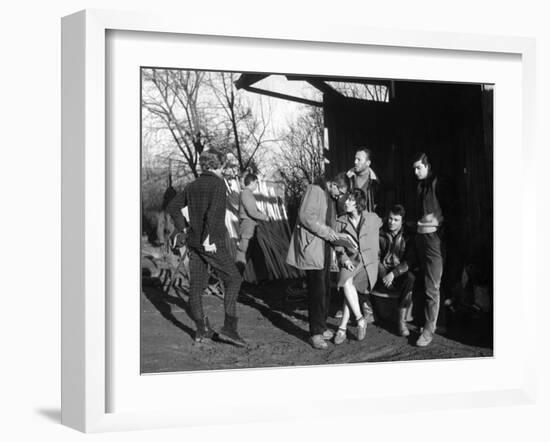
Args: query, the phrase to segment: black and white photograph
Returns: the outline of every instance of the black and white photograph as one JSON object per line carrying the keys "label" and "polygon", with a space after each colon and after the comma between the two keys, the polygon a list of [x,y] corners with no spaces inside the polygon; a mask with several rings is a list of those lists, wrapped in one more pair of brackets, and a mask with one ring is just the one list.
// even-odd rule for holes
{"label": "black and white photograph", "polygon": [[3,74],[3,282],[2,440],[148,442],[158,436],[167,441],[248,442],[373,440],[417,442],[436,437],[449,442],[492,440],[547,441],[550,410],[548,297],[544,282],[548,266],[548,134],[545,125],[550,118],[550,29],[544,2],[466,1],[449,5],[426,0],[390,2],[282,0],[269,4],[246,0],[192,2],[25,0],[6,4],[1,28],[6,67]]}
{"label": "black and white photograph", "polygon": [[141,237],[140,354],[141,374],[314,365],[493,357],[493,85],[380,78],[333,77],[287,73],[207,71],[183,67],[142,66],[139,73],[141,80]]}

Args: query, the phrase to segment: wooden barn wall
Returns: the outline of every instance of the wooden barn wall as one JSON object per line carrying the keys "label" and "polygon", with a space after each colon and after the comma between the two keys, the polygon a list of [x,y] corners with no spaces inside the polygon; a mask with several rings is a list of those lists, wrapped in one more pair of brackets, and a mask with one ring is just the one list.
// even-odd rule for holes
{"label": "wooden barn wall", "polygon": [[396,82],[394,98],[388,103],[336,99],[325,95],[325,122],[329,135],[329,149],[326,154],[329,161],[328,172],[343,171],[352,167],[355,150],[359,146],[367,146],[373,151],[372,168],[380,176],[383,191],[379,202],[381,214],[394,203],[402,203],[407,209],[407,221],[412,223],[417,219],[416,196],[416,181],[412,168],[412,158],[416,152],[422,151],[427,153],[437,174],[445,178],[453,190],[453,213],[447,214],[450,228],[448,240],[451,251],[449,255],[450,273],[459,273],[463,263],[479,259],[492,265],[493,188],[492,137],[492,92],[477,85],[412,82]]}

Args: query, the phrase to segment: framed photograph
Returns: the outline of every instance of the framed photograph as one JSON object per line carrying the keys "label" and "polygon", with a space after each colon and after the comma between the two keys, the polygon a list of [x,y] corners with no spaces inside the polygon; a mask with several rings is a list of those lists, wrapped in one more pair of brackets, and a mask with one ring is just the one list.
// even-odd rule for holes
{"label": "framed photograph", "polygon": [[[523,239],[535,206],[528,170],[533,153],[534,79],[534,41],[520,38],[382,31],[365,28],[221,25],[202,20],[184,26],[171,17],[102,11],[85,11],[63,18],[62,299],[62,423],[85,432],[245,422],[336,414],[351,416],[387,411],[483,406],[534,401],[535,382],[531,343],[535,325],[524,318],[536,299],[532,281],[522,273],[532,246]],[[510,321],[524,325],[521,335],[508,325]],[[520,234],[518,241],[509,241],[510,230]]]}

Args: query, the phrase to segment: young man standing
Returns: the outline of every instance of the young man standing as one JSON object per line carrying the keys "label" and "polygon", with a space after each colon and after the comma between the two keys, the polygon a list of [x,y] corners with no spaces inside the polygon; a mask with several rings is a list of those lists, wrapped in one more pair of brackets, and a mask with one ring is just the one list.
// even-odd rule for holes
{"label": "young man standing", "polygon": [[224,325],[218,334],[222,338],[238,346],[246,346],[245,341],[238,335],[236,304],[241,282],[241,278],[226,244],[227,230],[225,224],[225,216],[227,201],[226,186],[221,174],[225,161],[225,155],[213,148],[201,153],[199,161],[203,173],[172,200],[168,206],[168,211],[174,220],[177,231],[182,231],[185,227],[185,219],[181,212],[181,208],[188,207],[189,219],[188,241],[189,255],[190,289],[189,301],[191,310],[197,329],[195,339],[198,343],[212,338],[215,334],[203,312],[202,296],[209,279],[208,265],[218,275],[223,282],[225,290],[224,297],[225,318]]}
{"label": "young man standing", "polygon": [[418,180],[417,194],[419,219],[417,225],[416,243],[420,266],[423,272],[426,299],[425,310],[425,324],[422,333],[415,344],[420,347],[424,347],[430,344],[434,335],[440,307],[440,288],[443,271],[443,256],[442,229],[444,220],[443,205],[446,199],[442,195],[442,186],[433,172],[428,158],[425,153],[419,153],[414,157],[413,168],[415,175]]}
{"label": "young man standing", "polygon": [[399,335],[407,337],[410,333],[406,324],[406,317],[408,309],[412,302],[412,292],[415,280],[415,276],[410,270],[414,255],[414,248],[411,240],[406,233],[403,226],[403,220],[405,216],[405,208],[398,204],[393,206],[389,212],[386,223],[380,231],[379,241],[380,245],[380,256],[378,278],[376,290],[384,290],[399,291],[398,330]]}
{"label": "young man standing", "polygon": [[258,179],[256,175],[252,173],[248,173],[244,179],[244,188],[240,195],[239,214],[240,223],[239,230],[239,240],[236,257],[237,265],[242,275],[246,265],[246,255],[250,241],[254,235],[258,221],[268,221],[269,217],[257,209],[255,197],[253,193],[257,188],[258,184]]}

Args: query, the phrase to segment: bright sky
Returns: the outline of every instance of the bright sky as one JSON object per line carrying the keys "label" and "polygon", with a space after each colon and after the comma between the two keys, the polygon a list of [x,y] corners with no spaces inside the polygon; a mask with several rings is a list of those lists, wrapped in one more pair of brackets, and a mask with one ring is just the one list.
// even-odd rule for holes
{"label": "bright sky", "polygon": [[[254,112],[259,113],[264,112],[264,115],[270,115],[269,120],[269,125],[271,133],[265,138],[274,140],[280,137],[296,119],[307,107],[307,105],[295,102],[241,90],[240,93],[245,94]],[[316,89],[307,83],[302,81],[290,81],[281,75],[272,75],[254,84],[253,87],[317,101],[322,101],[322,94]],[[278,151],[279,147],[277,143],[268,143],[265,148],[266,156],[265,154],[266,164],[260,165],[262,171],[265,175],[264,178],[270,179],[273,171],[269,163],[273,153]]]}
{"label": "bright sky", "polygon": [[[250,92],[243,90],[237,92],[241,94],[256,115],[263,115],[268,125],[264,140],[273,140],[264,144],[262,156],[265,160],[259,165],[264,179],[273,179],[273,153],[278,152],[280,148],[278,141],[285,134],[289,127],[309,106],[303,104]],[[322,101],[322,94],[306,82],[300,81],[290,81],[281,75],[272,75],[252,85],[253,87],[317,101]],[[175,155],[176,159],[181,157],[176,152],[167,153],[165,149],[166,143],[165,139],[171,137],[167,131],[154,132],[144,131],[144,159],[151,159]]]}

